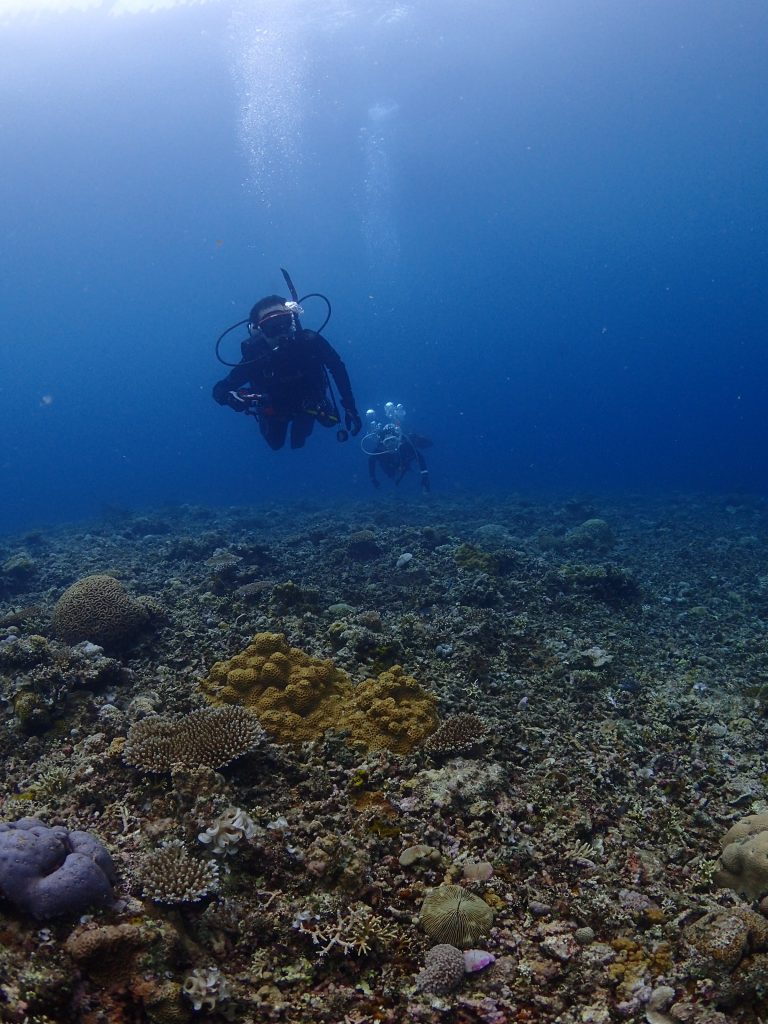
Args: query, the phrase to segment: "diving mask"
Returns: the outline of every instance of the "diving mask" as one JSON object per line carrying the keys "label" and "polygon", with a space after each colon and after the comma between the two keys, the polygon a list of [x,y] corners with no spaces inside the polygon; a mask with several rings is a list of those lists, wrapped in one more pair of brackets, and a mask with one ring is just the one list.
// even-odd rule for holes
{"label": "diving mask", "polygon": [[283,337],[288,337],[295,333],[298,316],[304,312],[298,302],[288,301],[281,308],[273,309],[265,314],[256,325],[249,324],[249,333],[254,334],[259,330],[268,340],[274,340]]}

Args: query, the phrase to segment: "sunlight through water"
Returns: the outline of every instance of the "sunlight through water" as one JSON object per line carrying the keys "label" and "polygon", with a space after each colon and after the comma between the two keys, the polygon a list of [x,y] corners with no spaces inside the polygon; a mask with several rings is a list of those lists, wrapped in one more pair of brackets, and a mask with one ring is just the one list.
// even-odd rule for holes
{"label": "sunlight through water", "polygon": [[220,0],[0,0],[0,19],[10,16],[53,14],[75,11],[102,11],[114,16],[126,14],[152,13],[177,7],[197,6],[208,3],[216,3]]}

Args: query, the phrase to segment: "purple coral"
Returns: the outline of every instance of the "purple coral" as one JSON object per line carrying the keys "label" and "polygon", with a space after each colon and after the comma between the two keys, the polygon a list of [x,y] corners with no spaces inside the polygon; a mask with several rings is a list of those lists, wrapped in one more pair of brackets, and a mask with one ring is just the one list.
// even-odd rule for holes
{"label": "purple coral", "polygon": [[494,963],[496,958],[487,951],[476,949],[463,950],[463,955],[465,967],[465,972],[470,973],[477,972]]}
{"label": "purple coral", "polygon": [[0,823],[0,895],[21,911],[43,920],[66,915],[78,915],[93,906],[107,906],[113,902],[113,886],[116,880],[116,872],[109,853],[99,840],[87,832],[69,831],[63,826],[48,827],[35,818],[24,818],[12,823]]}

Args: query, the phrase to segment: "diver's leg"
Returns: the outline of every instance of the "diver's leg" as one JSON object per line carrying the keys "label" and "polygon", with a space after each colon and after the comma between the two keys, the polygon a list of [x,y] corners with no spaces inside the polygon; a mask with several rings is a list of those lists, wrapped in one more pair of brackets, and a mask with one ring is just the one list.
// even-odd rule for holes
{"label": "diver's leg", "polygon": [[270,416],[261,416],[259,419],[259,427],[262,435],[271,449],[278,450],[283,447],[286,439],[288,424],[288,420],[280,417]]}
{"label": "diver's leg", "polygon": [[302,447],[313,429],[315,421],[315,416],[302,413],[296,416],[291,423],[291,448],[296,449]]}

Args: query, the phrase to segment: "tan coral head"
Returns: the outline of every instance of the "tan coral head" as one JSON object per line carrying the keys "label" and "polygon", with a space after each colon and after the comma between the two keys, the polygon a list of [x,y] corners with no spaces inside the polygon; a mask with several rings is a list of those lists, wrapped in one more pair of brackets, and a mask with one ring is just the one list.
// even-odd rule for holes
{"label": "tan coral head", "polygon": [[768,829],[745,836],[725,846],[721,854],[714,880],[718,886],[731,889],[751,900],[759,899],[768,892]]}

